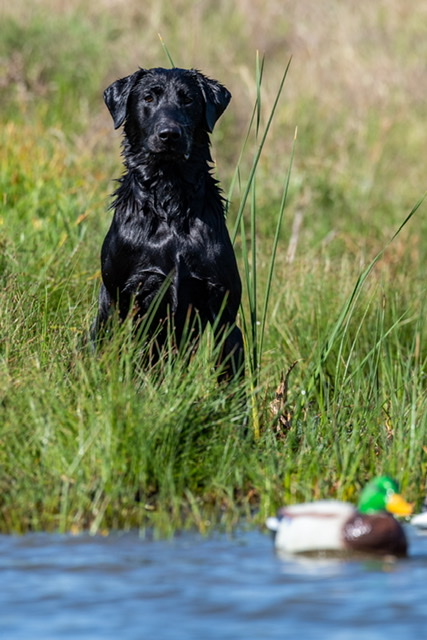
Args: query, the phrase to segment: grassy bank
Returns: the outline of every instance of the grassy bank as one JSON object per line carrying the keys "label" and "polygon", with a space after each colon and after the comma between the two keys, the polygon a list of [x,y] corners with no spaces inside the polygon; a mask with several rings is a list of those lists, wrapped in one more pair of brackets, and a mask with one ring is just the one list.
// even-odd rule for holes
{"label": "grassy bank", "polygon": [[[86,8],[76,0],[62,5],[44,0],[31,9],[19,1],[6,10],[0,43],[0,104],[2,113],[0,175],[0,531],[107,529],[154,526],[166,534],[179,527],[233,526],[242,516],[258,524],[281,503],[328,496],[353,500],[365,479],[386,471],[399,479],[409,500],[422,502],[427,466],[425,204],[415,208],[425,189],[423,91],[426,44],[421,32],[425,9],[399,0],[374,3],[309,2],[221,3],[162,2],[139,4],[99,0]],[[96,310],[101,242],[109,225],[108,196],[120,172],[119,141],[99,96],[110,81],[141,66],[169,66],[156,33],[160,31],[177,65],[198,67],[230,87],[234,99],[214,132],[214,151],[224,192],[230,195],[229,228],[236,231],[236,245],[245,291],[240,323],[245,329],[248,357],[246,381],[248,408],[216,383],[209,334],[188,367],[165,360],[155,371],[140,370],[138,353],[125,325],[97,358],[79,347]],[[257,48],[266,53],[264,71],[255,61]],[[276,107],[280,83],[291,55],[292,61]],[[282,397],[274,396],[282,379]],[[241,425],[248,420],[247,436]]]}

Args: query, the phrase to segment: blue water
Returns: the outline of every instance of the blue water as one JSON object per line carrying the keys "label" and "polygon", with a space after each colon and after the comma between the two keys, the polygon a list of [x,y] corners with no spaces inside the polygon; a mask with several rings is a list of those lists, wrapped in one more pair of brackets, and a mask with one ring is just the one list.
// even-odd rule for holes
{"label": "blue water", "polygon": [[0,640],[135,640],[155,638],[161,640],[266,640],[270,639],[339,640],[398,640],[427,637],[427,536],[418,535],[409,526],[410,554],[408,559],[396,561],[283,560],[275,555],[269,535],[258,531],[240,532],[232,536],[217,534],[205,539],[197,535],[183,534],[170,541],[143,540],[135,533],[114,534],[104,537],[33,534],[20,537],[0,536]]}

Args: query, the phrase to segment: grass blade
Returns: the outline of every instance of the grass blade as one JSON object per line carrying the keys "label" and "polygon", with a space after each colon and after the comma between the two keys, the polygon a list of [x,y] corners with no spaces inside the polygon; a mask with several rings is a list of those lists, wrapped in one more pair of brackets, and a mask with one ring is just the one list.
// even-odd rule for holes
{"label": "grass blade", "polygon": [[175,68],[176,66],[173,60],[169,50],[161,35],[162,34],[158,34],[162,47],[170,64],[172,68]]}
{"label": "grass blade", "polygon": [[[232,242],[234,243],[236,238],[248,197],[251,190],[251,186],[255,176],[259,160],[263,151],[267,136],[276,111],[291,62],[292,58],[290,58],[283,74],[271,112],[254,158],[251,170],[248,179],[245,190],[243,194],[237,214],[234,229],[231,235]],[[257,113],[258,105],[253,114]]]}
{"label": "grass blade", "polygon": [[284,212],[286,206],[289,187],[291,173],[294,159],[297,134],[297,129],[296,129],[287,173],[281,202],[277,219],[275,234],[273,241],[271,258],[268,271],[266,288],[260,322],[259,337],[259,353],[263,353],[263,345],[265,332],[265,328],[267,315],[271,292],[271,288],[273,277],[278,245]]}

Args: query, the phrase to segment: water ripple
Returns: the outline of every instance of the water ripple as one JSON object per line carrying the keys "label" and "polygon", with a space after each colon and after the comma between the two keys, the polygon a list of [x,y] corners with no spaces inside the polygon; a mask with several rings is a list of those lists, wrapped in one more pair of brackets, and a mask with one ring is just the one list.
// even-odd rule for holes
{"label": "water ripple", "polygon": [[410,531],[411,553],[410,558],[393,563],[380,561],[341,561],[330,559],[281,559],[274,554],[270,537],[258,531],[240,532],[233,537],[217,534],[205,539],[196,535],[181,535],[170,541],[145,540],[133,532],[100,537],[35,534],[20,537],[0,536],[0,637],[6,640],[139,640],[153,637],[162,640],[236,640],[281,639],[301,637],[310,640],[390,640],[424,636],[427,620],[425,601],[425,585],[427,578],[427,538]]}

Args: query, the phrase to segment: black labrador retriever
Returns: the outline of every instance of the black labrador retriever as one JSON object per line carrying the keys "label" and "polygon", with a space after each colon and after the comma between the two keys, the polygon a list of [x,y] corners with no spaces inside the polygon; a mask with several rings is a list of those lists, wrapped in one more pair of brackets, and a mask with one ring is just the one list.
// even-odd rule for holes
{"label": "black labrador retriever", "polygon": [[154,68],[143,69],[115,82],[104,91],[104,99],[113,119],[115,128],[124,125],[123,151],[125,170],[115,194],[113,221],[101,248],[102,281],[98,314],[92,330],[93,341],[99,340],[113,311],[117,310],[121,321],[131,312],[137,324],[150,317],[149,335],[155,335],[157,358],[166,339],[169,320],[178,349],[190,331],[192,344],[209,323],[214,327],[216,344],[222,345],[218,359],[220,378],[228,379],[241,374],[243,366],[243,343],[241,333],[235,322],[241,298],[241,283],[233,249],[225,223],[224,202],[217,182],[211,174],[211,161],[209,134],[230,101],[231,95],[225,87],[195,70]]}

